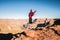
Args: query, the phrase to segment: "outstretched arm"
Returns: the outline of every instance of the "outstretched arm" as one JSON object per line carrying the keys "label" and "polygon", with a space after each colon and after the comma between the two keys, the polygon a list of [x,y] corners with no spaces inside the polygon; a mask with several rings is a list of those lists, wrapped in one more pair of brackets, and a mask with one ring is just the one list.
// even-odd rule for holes
{"label": "outstretched arm", "polygon": [[36,13],[36,9],[35,11],[32,13]]}

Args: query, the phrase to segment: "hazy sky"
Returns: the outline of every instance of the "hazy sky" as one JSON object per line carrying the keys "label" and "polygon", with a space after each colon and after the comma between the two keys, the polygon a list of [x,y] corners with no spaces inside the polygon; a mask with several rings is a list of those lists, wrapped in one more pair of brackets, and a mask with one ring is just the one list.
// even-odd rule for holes
{"label": "hazy sky", "polygon": [[34,16],[33,18],[60,18],[60,0],[0,0],[0,18],[13,18],[24,19],[28,18],[28,15],[31,8],[33,11],[36,10],[37,10],[37,11]]}

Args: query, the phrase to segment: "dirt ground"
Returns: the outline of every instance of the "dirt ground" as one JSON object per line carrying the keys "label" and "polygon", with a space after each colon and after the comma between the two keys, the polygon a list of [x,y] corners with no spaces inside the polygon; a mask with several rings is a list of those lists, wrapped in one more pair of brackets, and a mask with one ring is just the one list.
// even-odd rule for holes
{"label": "dirt ground", "polygon": [[[44,28],[42,30],[25,30],[24,32],[26,33],[27,36],[23,35],[20,36],[19,38],[16,38],[15,40],[60,40],[60,25],[58,25],[56,27],[53,26],[53,27],[50,27],[50,28]],[[57,31],[56,33],[55,31]],[[55,29],[53,30],[53,29]],[[54,31],[55,30],[55,31]]]}
{"label": "dirt ground", "polygon": [[[28,20],[18,19],[0,19],[0,33],[6,33],[4,34],[10,33],[17,34],[15,33],[20,33],[24,31],[26,34],[26,35],[21,34],[21,36],[20,34],[18,38],[17,38],[14,39],[16,40],[60,40],[60,25],[55,26],[51,26],[47,28],[48,27],[43,27],[42,30],[34,30],[26,29],[22,29],[20,28],[24,25],[22,24],[27,24],[28,22]],[[27,27],[32,26],[34,28],[37,24],[41,23],[45,23],[44,22],[45,19],[38,19],[37,21],[32,24],[28,24],[30,25]],[[52,25],[54,21],[55,20],[50,19],[47,20],[49,21],[50,20],[50,25]],[[15,38],[13,38],[11,39],[12,40]]]}

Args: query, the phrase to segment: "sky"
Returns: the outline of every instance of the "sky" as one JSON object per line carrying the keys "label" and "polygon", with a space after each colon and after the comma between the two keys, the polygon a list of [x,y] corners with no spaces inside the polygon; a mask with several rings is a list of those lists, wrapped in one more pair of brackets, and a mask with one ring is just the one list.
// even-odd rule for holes
{"label": "sky", "polygon": [[35,9],[36,11],[36,12],[34,16],[32,17],[35,18],[60,18],[60,0],[0,0],[0,18],[6,18],[10,19],[8,18],[15,19],[28,19],[28,15],[30,11],[31,8],[33,12]]}

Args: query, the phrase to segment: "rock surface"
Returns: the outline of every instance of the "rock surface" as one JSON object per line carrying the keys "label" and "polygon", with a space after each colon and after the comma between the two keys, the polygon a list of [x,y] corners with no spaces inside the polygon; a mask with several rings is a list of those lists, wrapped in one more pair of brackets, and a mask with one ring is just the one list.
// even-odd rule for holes
{"label": "rock surface", "polygon": [[[42,25],[42,29],[35,29],[37,26],[37,24],[43,24],[45,20],[45,18],[41,19],[38,18],[37,20],[33,21],[33,23],[31,24],[28,23],[28,20],[24,20],[14,19],[0,19],[0,33],[6,33],[4,34],[10,33],[15,34],[19,33],[17,36],[19,37],[14,37],[10,40],[60,40],[60,25],[54,26],[50,26],[53,25],[54,21],[53,19],[48,19],[47,22],[50,21],[49,27],[43,27]],[[22,33],[23,32],[25,33]]]}
{"label": "rock surface", "polygon": [[[24,31],[26,33],[27,36],[24,35],[21,35],[19,38],[16,38],[15,40],[60,40],[60,29],[56,29],[51,27],[50,28],[44,28],[42,30],[26,30]],[[59,27],[60,28],[60,25],[56,26],[56,28],[58,28]],[[58,32],[58,34],[55,31],[57,31]],[[54,29],[54,30],[51,29]],[[56,30],[54,31],[54,30]],[[53,26],[54,27],[54,26]]]}

